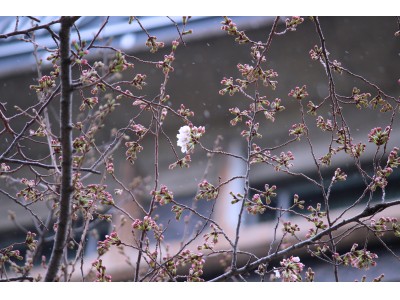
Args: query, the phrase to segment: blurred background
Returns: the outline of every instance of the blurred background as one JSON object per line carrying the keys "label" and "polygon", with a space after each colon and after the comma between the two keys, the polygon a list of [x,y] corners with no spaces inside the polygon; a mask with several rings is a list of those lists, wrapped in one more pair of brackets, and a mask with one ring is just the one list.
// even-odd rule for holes
{"label": "blurred background", "polygon": [[[247,104],[241,96],[221,96],[218,92],[222,87],[220,82],[223,77],[239,77],[236,64],[251,63],[250,46],[236,44],[233,38],[220,29],[222,17],[192,17],[186,27],[193,30],[193,34],[184,37],[186,45],[178,48],[167,88],[170,106],[177,110],[182,103],[196,113],[192,119],[194,126],[205,126],[206,132],[200,142],[211,150],[218,136],[222,136],[219,145],[222,150],[246,156],[246,140],[239,135],[244,125],[230,126],[229,121],[233,118],[229,111],[231,107],[245,108]],[[275,91],[265,87],[259,89],[270,100],[280,98],[286,110],[277,114],[275,122],[260,119],[260,132],[264,138],[258,144],[263,147],[274,147],[290,139],[288,133],[292,124],[301,122],[298,103],[287,95],[296,86],[306,85],[309,95],[304,101],[318,103],[328,96],[328,80],[323,66],[310,58],[309,51],[320,42],[313,23],[306,18],[305,22],[298,27],[297,31],[274,37],[267,58],[267,66],[278,72],[278,84]],[[331,60],[337,59],[346,68],[376,84],[387,94],[397,97],[399,89],[399,38],[394,36],[398,21],[393,17],[320,17],[321,23]],[[209,163],[207,179],[214,184],[245,172],[245,165],[239,160],[216,155],[211,159],[196,145],[190,168],[169,170],[168,166],[175,161],[167,139],[162,139],[160,147],[160,183],[168,186],[178,202],[192,205],[197,188]],[[21,41],[21,37],[0,40],[0,102],[7,103],[8,115],[16,113],[15,105],[25,109],[37,100],[36,93],[28,87],[38,82],[32,44]],[[150,54],[145,44],[147,36],[135,22],[129,25],[127,17],[111,17],[107,26],[100,36],[102,42],[145,60],[160,61],[170,50],[170,42],[178,37],[174,24],[166,17],[141,17],[141,22],[148,31],[166,44],[165,48],[154,54]],[[306,201],[305,207],[323,202],[320,191],[301,177],[294,177],[274,170],[272,166],[260,164],[252,166],[251,186],[262,190],[265,184],[276,185],[278,194],[272,205],[286,208],[292,203],[294,193]],[[152,139],[144,139],[143,150],[133,166],[126,162],[124,145],[113,153],[116,174],[126,185],[131,186],[142,202],[148,205],[153,181],[154,148]],[[344,208],[350,206],[361,194],[365,186],[350,157],[340,153],[333,158],[331,166],[322,169],[327,186],[335,170],[339,167],[348,174],[348,180],[334,187],[330,204],[334,215]],[[372,172],[372,160],[376,147],[368,142],[368,132],[375,126],[385,127],[390,123],[391,112],[382,113],[370,108],[360,110],[348,104],[344,109],[344,115],[351,128],[354,141],[368,144],[362,162],[367,171]],[[242,231],[240,248],[260,256],[268,252],[277,216],[274,212],[255,216],[246,214]],[[28,212],[0,194],[0,248],[24,239],[26,230],[34,230],[34,224]],[[340,279],[344,281],[360,280],[365,273],[370,280],[384,272],[385,280],[400,281],[400,274],[393,266],[398,260],[372,238],[368,248],[379,255],[378,266],[365,272],[349,267],[340,269]],[[211,216],[229,233],[233,234],[240,205],[232,205],[229,192],[240,193],[244,184],[237,180],[223,187]],[[192,215],[188,224],[176,220],[168,205],[156,209],[160,222],[169,227],[164,236],[172,249],[195,232],[201,220]],[[233,21],[253,40],[266,42],[275,17],[232,17]],[[291,150],[295,157],[292,172],[302,172],[316,179],[316,171],[307,141],[303,140],[277,150],[274,155]],[[95,140],[101,144],[111,140],[111,129],[125,126],[136,111],[131,101],[125,99],[105,124],[105,129]],[[163,79],[162,71],[132,60],[135,65],[134,73],[147,74],[145,89],[133,93],[151,99],[157,95]],[[378,93],[362,81],[344,74],[333,74],[338,95],[351,96],[353,86],[374,97]],[[117,251],[111,251],[105,263],[114,280],[128,280],[133,274],[132,268]],[[312,257],[303,249],[296,253],[307,267],[311,266],[316,274],[316,281],[334,281],[333,269],[330,265]],[[317,158],[328,153],[330,134],[323,132],[315,126],[315,117],[307,115],[306,119]],[[90,41],[104,21],[105,17],[83,17],[77,23],[82,40]],[[97,241],[112,230],[108,222],[98,222],[97,233],[90,235],[85,254],[88,258],[95,257]],[[386,200],[393,200],[400,196],[400,173],[395,171],[386,192]],[[171,116],[163,124],[164,130],[174,143],[182,121]],[[349,251],[354,242],[365,242],[364,230],[355,235],[345,238],[338,251]],[[222,270],[218,257],[206,264],[205,279],[213,277]],[[54,49],[54,42],[46,30],[36,32],[36,43]],[[0,17],[0,34],[12,31],[15,25],[15,17]],[[400,145],[399,121],[395,120],[388,149]],[[53,130],[57,133],[58,105],[54,102],[49,109]],[[213,202],[196,201],[200,213],[208,216],[211,212]],[[118,202],[135,217],[141,216],[122,194]],[[110,52],[96,48],[90,53],[92,59],[110,59]],[[281,221],[291,219],[299,224],[304,236],[310,226],[305,222],[288,215]],[[46,203],[40,203],[32,209],[43,218],[47,215]],[[38,50],[43,60],[42,73],[49,72],[51,65],[46,60],[46,51]],[[9,181],[1,180],[0,185],[14,195],[16,190]],[[395,253],[399,253],[399,240],[385,239]],[[130,240],[130,228],[121,229],[120,234],[123,240]],[[31,27],[31,20],[20,18],[20,29]],[[74,105],[76,120],[81,118],[78,99]],[[318,112],[325,118],[330,118],[329,106]],[[29,149],[32,156],[41,157],[41,148]],[[10,220],[8,211],[13,211],[17,217],[19,226]],[[400,217],[400,209],[394,207],[389,217]],[[6,148],[9,141],[3,138],[0,142],[0,152]],[[55,18],[42,16],[41,23],[47,23]],[[22,177],[32,176],[23,169],[18,175]],[[128,81],[134,74],[130,71],[123,75]],[[117,187],[114,182],[107,182],[111,191]],[[44,253],[50,253],[51,242],[50,238]],[[282,17],[278,28],[283,30],[285,17]],[[259,280],[257,275],[249,274],[249,280]],[[378,191],[373,201],[380,201],[381,196]],[[182,18],[172,17],[180,25]],[[15,128],[20,130],[25,122],[20,123]],[[228,248],[222,243],[221,249]],[[143,124],[147,124],[143,114]]]}

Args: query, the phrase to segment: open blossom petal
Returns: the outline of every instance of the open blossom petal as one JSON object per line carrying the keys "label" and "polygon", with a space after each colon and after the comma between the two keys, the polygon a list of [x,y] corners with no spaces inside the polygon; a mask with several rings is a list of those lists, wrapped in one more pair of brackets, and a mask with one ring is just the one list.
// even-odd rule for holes
{"label": "open blossom petal", "polygon": [[298,257],[294,257],[293,256],[292,261],[296,263],[300,262],[300,258]]}
{"label": "open blossom petal", "polygon": [[188,149],[187,148],[189,141],[190,143],[191,137],[191,131],[190,127],[186,125],[187,126],[184,126],[179,129],[179,134],[177,134],[178,142],[177,140],[177,144],[180,148],[181,146],[181,151],[184,153],[186,153]]}
{"label": "open blossom petal", "polygon": [[276,278],[280,278],[280,276],[281,278],[280,273],[278,269],[274,269],[275,276]]}

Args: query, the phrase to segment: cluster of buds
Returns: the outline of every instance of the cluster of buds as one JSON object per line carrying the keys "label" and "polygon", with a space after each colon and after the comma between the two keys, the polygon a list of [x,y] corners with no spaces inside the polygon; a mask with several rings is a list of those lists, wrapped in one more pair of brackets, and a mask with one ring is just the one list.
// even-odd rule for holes
{"label": "cluster of buds", "polygon": [[291,129],[289,129],[289,135],[293,135],[298,139],[296,140],[300,140],[300,137],[305,134],[305,133],[307,129],[305,124],[304,123],[300,123],[298,124],[293,124]]}
{"label": "cluster of buds", "polygon": [[[315,45],[314,48],[309,51],[310,56],[312,60],[316,60],[320,61],[324,59],[322,47],[317,47],[319,46]],[[327,54],[329,54],[328,52]]]}
{"label": "cluster of buds", "polygon": [[235,126],[237,123],[242,121],[242,118],[243,114],[240,110],[240,109],[236,107],[234,108],[230,108],[229,111],[231,114],[235,115],[235,118],[230,121],[230,124],[233,126]]}
{"label": "cluster of buds", "polygon": [[162,258],[165,261],[164,266],[164,268],[160,268],[159,270],[156,278],[155,281],[164,281],[169,280],[171,275],[174,276],[177,274],[177,270],[179,263],[177,260],[178,259],[172,259],[168,256]]}
{"label": "cluster of buds", "polygon": [[246,138],[247,141],[254,137],[261,138],[262,136],[262,135],[258,133],[259,125],[259,123],[254,123],[250,120],[246,121],[247,128],[248,126],[249,128],[249,130],[243,130],[241,133],[242,136]]}
{"label": "cluster of buds", "polygon": [[390,153],[388,157],[387,164],[389,167],[393,168],[397,168],[400,164],[400,157],[398,157],[398,153],[399,149],[400,148],[394,147],[392,151]]}
{"label": "cluster of buds", "polygon": [[57,49],[49,55],[46,59],[47,61],[51,61],[54,65],[60,57],[59,49]]}
{"label": "cluster of buds", "polygon": [[395,226],[396,228],[397,218],[381,217],[376,221],[375,219],[371,219],[370,224],[371,229],[375,231],[373,232],[378,236],[383,236],[386,231],[387,233],[387,223],[391,223],[394,230]]}
{"label": "cluster of buds", "polygon": [[181,104],[179,109],[177,110],[178,114],[184,117],[190,117],[194,116],[194,112],[189,109],[188,109],[182,104]]}
{"label": "cluster of buds", "polygon": [[127,69],[128,68],[133,68],[134,65],[130,63],[127,62],[124,55],[119,51],[117,51],[115,55],[115,56],[114,60],[110,63],[109,67],[109,71],[112,73],[118,73],[123,71]]}
{"label": "cluster of buds", "polygon": [[4,172],[9,172],[11,168],[10,167],[10,166],[4,163],[1,163],[0,168],[0,174],[2,174]]}
{"label": "cluster of buds", "polygon": [[265,184],[264,189],[265,187],[265,192],[262,193],[262,196],[266,197],[265,198],[266,203],[269,205],[271,202],[271,197],[276,197],[277,193],[275,192],[277,188],[276,185],[272,185],[271,187],[267,184]]}
{"label": "cluster of buds", "polygon": [[283,231],[292,235],[295,235],[296,231],[300,231],[300,229],[297,224],[291,224],[291,222],[289,221],[283,223]]}
{"label": "cluster of buds", "polygon": [[181,217],[184,210],[184,208],[178,205],[173,205],[171,209],[171,211],[175,213],[175,219],[179,221]]}
{"label": "cluster of buds", "polygon": [[389,139],[389,135],[391,131],[391,130],[390,126],[387,126],[383,132],[381,127],[379,127],[373,128],[368,135],[368,140],[378,146],[379,146],[383,145],[387,143]]}
{"label": "cluster of buds", "polygon": [[244,87],[251,83],[260,79],[263,81],[263,85],[268,87],[269,86],[274,90],[275,90],[277,83],[277,81],[271,79],[278,77],[278,73],[276,72],[272,69],[262,70],[261,66],[259,64],[255,67],[251,66],[247,64],[238,64],[237,67],[242,76],[246,79],[247,79],[247,82],[237,81]]}
{"label": "cluster of buds", "polygon": [[52,88],[56,86],[54,78],[50,76],[46,75],[43,75],[39,80],[38,85],[31,85],[30,88],[35,90],[37,92],[47,92],[51,90]]}
{"label": "cluster of buds", "polygon": [[352,144],[350,147],[350,152],[351,156],[356,157],[354,158],[359,158],[361,155],[365,150],[366,145],[362,143],[357,143],[359,144]]}
{"label": "cluster of buds", "polygon": [[231,204],[234,204],[239,202],[243,200],[244,196],[243,195],[239,193],[235,195],[233,192],[230,192],[230,194],[233,198],[233,200],[231,200]]}
{"label": "cluster of buds", "polygon": [[174,54],[172,53],[168,55],[164,55],[164,59],[163,61],[159,61],[156,65],[157,68],[162,69],[163,72],[166,76],[169,72],[173,72],[174,70],[173,66],[172,68],[172,63],[175,59]]}
{"label": "cluster of buds", "polygon": [[272,69],[267,69],[269,70],[262,71],[260,76],[263,82],[263,85],[267,87],[271,87],[273,91],[274,90],[276,89],[276,84],[277,86],[278,81],[274,80],[270,80],[277,77],[278,77],[278,73],[276,72]]}
{"label": "cluster of buds", "polygon": [[199,245],[197,248],[198,251],[205,250],[213,250],[215,246],[212,242],[207,241],[202,244],[204,245]]}
{"label": "cluster of buds", "polygon": [[72,42],[72,46],[75,48],[76,52],[75,51],[76,57],[74,54],[73,58],[73,62],[77,63],[78,64],[87,65],[88,63],[87,59],[82,58],[84,57],[84,56],[89,54],[89,50],[85,49],[86,43],[87,42],[83,41],[80,43],[76,42],[78,41],[73,40]]}
{"label": "cluster of buds", "polygon": [[344,257],[336,258],[340,261],[344,263],[343,264],[347,266],[350,265],[355,268],[362,269],[369,269],[370,266],[374,267],[377,263],[373,260],[379,257],[378,256],[378,255],[369,251],[366,250],[368,249],[356,250],[359,244],[353,244],[352,248],[351,248],[350,252],[347,253],[342,256]]}
{"label": "cluster of buds", "polygon": [[293,16],[290,20],[288,17],[285,21],[286,27],[287,30],[292,31],[296,31],[297,26],[303,23],[304,22],[304,18],[297,16]]}
{"label": "cluster of buds", "polygon": [[255,110],[256,112],[263,111],[267,108],[266,107],[270,106],[270,101],[266,99],[266,96],[257,96],[255,100],[256,100],[256,106],[254,106],[254,103],[251,103],[250,106],[251,111],[253,111]]}
{"label": "cluster of buds", "polygon": [[[109,114],[114,111],[116,107],[120,105],[120,104],[116,102],[116,99],[110,97],[106,102],[104,105],[100,105],[98,110],[95,115],[96,119],[100,119],[102,120]],[[97,128],[98,130],[98,127]]]}
{"label": "cluster of buds", "polygon": [[99,200],[101,204],[106,205],[114,205],[114,201],[112,195],[104,189],[106,189],[106,186],[104,185],[91,184],[93,185],[88,185],[88,188],[90,192],[90,194],[94,196],[94,199]]}
{"label": "cluster of buds", "polygon": [[317,112],[317,109],[320,107],[316,105],[311,101],[309,101],[307,105],[308,109],[307,113],[313,116],[316,116]]}
{"label": "cluster of buds", "polygon": [[204,280],[200,277],[203,275],[203,268],[205,261],[205,260],[202,253],[195,253],[187,249],[187,250],[182,251],[182,252],[179,256],[180,261],[183,266],[187,264],[190,264],[189,272],[187,280],[190,282],[199,282]]}
{"label": "cluster of buds", "polygon": [[109,250],[112,245],[119,246],[121,243],[121,241],[115,231],[113,231],[110,235],[106,235],[104,241],[98,241],[98,244],[97,251],[99,255],[99,256],[103,255]]}
{"label": "cluster of buds", "polygon": [[78,192],[74,195],[74,201],[72,205],[72,218],[74,221],[78,220],[78,211],[80,210],[84,216],[85,220],[92,220],[93,218],[92,213],[90,209],[94,206],[94,201],[90,194],[86,195],[85,194],[86,191],[83,190]]}
{"label": "cluster of buds", "polygon": [[221,25],[221,30],[226,31],[229,35],[236,36],[235,42],[236,41],[240,44],[248,43],[250,41],[249,39],[244,32],[245,31],[239,31],[236,26],[236,25],[232,20],[227,17],[224,17],[224,21],[221,22],[222,26]]}
{"label": "cluster of buds", "polygon": [[162,124],[166,117],[168,113],[168,112],[167,108],[163,107],[165,108],[162,108],[160,115],[160,123]]}
{"label": "cluster of buds", "polygon": [[321,164],[326,166],[330,166],[332,157],[332,154],[334,154],[334,150],[333,152],[330,148],[330,152],[329,152],[325,155],[319,158],[319,160]]}
{"label": "cluster of buds", "polygon": [[144,220],[137,219],[136,218],[132,224],[132,229],[137,229],[145,232],[153,230],[154,236],[158,241],[162,241],[164,238],[162,234],[162,226],[159,226],[150,216],[146,216],[142,219]]}
{"label": "cluster of buds", "polygon": [[305,274],[306,276],[306,282],[314,282],[315,274],[315,272],[311,269],[313,268],[309,267],[306,272]]}
{"label": "cluster of buds", "polygon": [[[251,201],[247,200],[245,204],[247,208],[248,213],[255,215],[256,214],[262,214],[266,211],[267,205],[271,204],[271,197],[276,197],[276,186],[274,185],[270,187],[267,183],[265,186],[265,192],[263,192],[259,194],[258,193],[254,194]],[[236,196],[231,193],[235,200],[239,201],[239,197],[243,199],[243,196],[239,194]],[[263,197],[264,198],[264,202],[262,201]],[[264,204],[265,201],[266,204]]]}
{"label": "cluster of buds", "polygon": [[343,72],[343,68],[341,67],[341,63],[336,60],[334,60],[331,64],[330,66],[333,71],[339,74],[342,74]]}
{"label": "cluster of buds", "polygon": [[191,162],[191,158],[189,154],[186,155],[186,156],[181,159],[180,159],[174,163],[173,163],[169,165],[169,169],[171,169],[171,170],[177,167],[177,166],[182,167],[180,168],[187,167],[187,169],[190,165],[188,164]]}
{"label": "cluster of buds", "polygon": [[252,150],[250,154],[250,164],[258,163],[262,162],[266,162],[270,160],[271,156],[269,155],[271,155],[270,151],[267,150],[263,151],[262,150],[257,144],[253,143],[252,146],[253,149]]}
{"label": "cluster of buds", "polygon": [[323,131],[333,131],[333,127],[334,127],[331,120],[327,119],[326,122],[322,116],[318,116],[316,121],[317,123],[317,127],[321,129]]}
{"label": "cluster of buds", "polygon": [[204,236],[203,236],[205,240],[203,244],[203,245],[198,246],[197,248],[199,251],[204,250],[213,250],[215,246],[218,242],[219,234],[221,234],[221,233],[214,224],[210,224],[210,226],[212,230],[210,233],[204,234]]}
{"label": "cluster of buds", "polygon": [[369,187],[372,191],[375,191],[377,187],[380,187],[382,189],[384,189],[388,183],[387,179],[391,174],[393,171],[393,169],[389,167],[387,167],[383,169],[379,168],[376,173],[373,177]]}
{"label": "cluster of buds", "polygon": [[338,167],[335,171],[334,176],[332,178],[332,182],[341,181],[345,181],[347,178],[347,174],[346,174],[339,168]]}
{"label": "cluster of buds", "polygon": [[254,194],[251,201],[246,201],[245,203],[248,213],[255,215],[258,214],[263,214],[265,211],[267,207],[266,206],[263,202],[260,194]]}
{"label": "cluster of buds", "polygon": [[137,153],[143,150],[143,148],[139,143],[132,141],[134,142],[126,142],[125,145],[128,148],[126,152],[126,159],[132,164],[134,164],[134,162],[137,158]]}
{"label": "cluster of buds", "polygon": [[[87,85],[92,84],[97,81],[99,77],[97,72],[95,69],[91,69],[89,70],[82,70],[81,74],[80,75],[80,79],[79,79],[81,83]],[[97,94],[98,90],[99,89],[95,89],[92,93],[93,94]]]}
{"label": "cluster of buds", "polygon": [[198,200],[199,199],[206,199],[207,201],[209,200],[216,199],[218,196],[219,191],[218,188],[215,187],[206,180],[201,181],[198,186],[199,187],[199,191],[195,198]]}
{"label": "cluster of buds", "polygon": [[305,236],[307,239],[312,237],[316,235],[317,232],[316,231],[314,228],[310,228]]}
{"label": "cluster of buds", "polygon": [[46,135],[45,126],[38,126],[40,127],[36,130],[34,130],[30,129],[29,131],[29,135],[32,136],[41,137],[45,137]]}
{"label": "cluster of buds", "polygon": [[392,222],[392,227],[394,234],[396,237],[400,237],[400,225],[398,222],[397,224],[397,219],[394,219],[393,217]]}
{"label": "cluster of buds", "polygon": [[74,199],[77,200],[77,204],[79,207],[86,208],[90,207],[96,201],[100,201],[101,204],[108,205],[114,205],[114,201],[112,195],[106,191],[107,186],[98,184],[91,184],[86,187],[77,187],[74,195]]}
{"label": "cluster of buds", "polygon": [[337,138],[335,140],[336,143],[343,146],[338,148],[338,151],[343,150],[348,151],[350,147],[349,146],[352,140],[352,138],[350,138],[348,131],[343,128],[341,128],[335,133],[337,134]]}
{"label": "cluster of buds", "polygon": [[23,190],[19,191],[16,195],[18,197],[23,197],[26,201],[30,201],[34,202],[43,199],[43,195],[40,191],[35,188],[37,186],[34,180],[29,180],[25,178],[21,178],[21,183],[26,186]]}
{"label": "cluster of buds", "polygon": [[289,162],[294,160],[294,156],[291,151],[286,152],[288,153],[280,152],[282,153],[278,156],[280,157],[274,156],[271,159],[277,163],[277,165],[275,165],[275,170],[278,171],[284,167],[288,169],[293,166],[293,164]]}
{"label": "cluster of buds", "polygon": [[13,248],[13,246],[8,246],[8,247],[1,249],[0,250],[0,266],[2,269],[5,263],[10,261],[12,257],[18,260],[23,260],[23,258],[20,254],[20,251],[18,250],[12,250]]}
{"label": "cluster of buds", "polygon": [[25,245],[27,246],[30,251],[34,251],[36,249],[38,241],[34,239],[36,236],[36,234],[29,231],[28,230],[25,241]]}
{"label": "cluster of buds", "polygon": [[291,257],[287,259],[283,259],[280,263],[281,267],[279,268],[274,268],[274,270],[276,278],[282,278],[283,283],[284,282],[298,282],[302,280],[302,278],[300,274],[304,268],[304,264],[301,263],[299,257],[295,257],[291,256]]}
{"label": "cluster of buds", "polygon": [[353,99],[355,104],[358,109],[361,109],[362,106],[367,107],[368,107],[369,103],[368,97],[372,97],[370,93],[360,93],[360,91],[358,88],[354,87],[352,91],[352,99]]}
{"label": "cluster of buds", "polygon": [[146,46],[150,48],[150,52],[153,53],[157,52],[159,49],[164,47],[165,46],[164,42],[157,42],[157,37],[155,36],[150,36],[147,40],[145,44]]}
{"label": "cluster of buds", "polygon": [[139,138],[143,137],[147,132],[148,130],[147,128],[140,124],[132,124],[131,127],[133,131]]}
{"label": "cluster of buds", "polygon": [[90,141],[88,141],[86,137],[82,135],[83,136],[76,137],[73,142],[73,149],[77,151],[75,152],[85,153],[89,151],[90,149]]}
{"label": "cluster of buds", "polygon": [[371,99],[370,104],[370,106],[374,109],[376,109],[379,104],[381,107],[380,112],[384,113],[385,112],[394,110],[391,104],[386,101],[378,94],[378,95]]}
{"label": "cluster of buds", "polygon": [[221,82],[221,84],[225,86],[225,88],[221,89],[219,92],[220,95],[224,95],[228,92],[230,96],[233,96],[236,92],[240,91],[240,86],[234,84],[234,81],[232,77],[228,78],[224,77]]}
{"label": "cluster of buds", "polygon": [[102,265],[102,261],[100,258],[92,263],[92,266],[95,268],[97,272],[96,277],[96,282],[111,282],[111,275],[106,275],[106,267]]}
{"label": "cluster of buds", "polygon": [[316,249],[311,253],[311,256],[319,256],[317,257],[325,256],[328,251],[330,251],[330,246],[325,243],[323,243],[319,245],[316,245]]}
{"label": "cluster of buds", "polygon": [[310,206],[306,209],[311,212],[310,217],[308,220],[313,223],[316,228],[319,229],[323,230],[327,228],[327,225],[323,222],[322,218],[326,216],[326,212],[321,211],[321,204],[319,203],[318,202],[316,208],[312,207],[314,206]]}
{"label": "cluster of buds", "polygon": [[139,100],[135,100],[132,104],[134,106],[140,106],[138,107],[142,110],[150,110],[150,104],[145,101],[138,99]]}
{"label": "cluster of buds", "polygon": [[161,103],[165,103],[170,99],[170,95],[167,94],[165,95],[161,98],[160,97],[160,101]]}
{"label": "cluster of buds", "polygon": [[300,209],[304,209],[304,205],[305,201],[303,200],[298,200],[300,199],[298,195],[296,194],[294,194],[294,198],[293,202],[295,206],[296,206]]}
{"label": "cluster of buds", "polygon": [[308,94],[306,90],[306,85],[303,85],[301,88],[297,87],[296,86],[294,90],[292,89],[288,95],[298,100],[304,99]]}
{"label": "cluster of buds", "polygon": [[[269,120],[273,122],[275,121],[275,114],[278,112],[285,110],[285,108],[281,103],[281,99],[277,98],[276,98],[271,102],[267,101],[269,100],[263,99],[266,97],[260,97],[257,99],[257,103],[256,112],[262,111],[267,120]],[[253,108],[253,104],[250,105],[251,110],[255,110]]]}
{"label": "cluster of buds", "polygon": [[165,205],[169,203],[173,200],[173,193],[169,191],[167,187],[165,185],[161,185],[160,191],[153,191],[152,190],[151,195],[153,195],[156,202],[158,202],[161,206]]}
{"label": "cluster of buds", "polygon": [[146,84],[145,80],[147,76],[144,74],[137,74],[131,82],[131,86],[132,85],[136,88],[140,90],[142,90],[143,86],[147,85]]}
{"label": "cluster of buds", "polygon": [[79,111],[84,111],[86,108],[87,106],[90,110],[91,109],[97,104],[98,104],[98,97],[90,97],[88,98],[83,98],[82,104],[81,105],[79,109],[81,110]]}
{"label": "cluster of buds", "polygon": [[265,56],[261,56],[261,53],[264,51],[265,47],[261,42],[259,42],[254,44],[251,47],[251,55],[254,60],[261,62],[265,62],[266,60]]}
{"label": "cluster of buds", "polygon": [[114,167],[113,158],[111,157],[109,157],[106,162],[106,169],[107,173],[112,174],[114,174]]}
{"label": "cluster of buds", "polygon": [[214,224],[210,224],[210,228],[213,230],[211,232],[204,235],[205,241],[208,242],[211,238],[211,242],[214,244],[217,244],[218,242],[218,238],[220,233],[221,233]]}
{"label": "cluster of buds", "polygon": [[110,214],[98,214],[97,217],[101,220],[103,220],[110,223],[112,220],[112,215]]}
{"label": "cluster of buds", "polygon": [[306,209],[311,212],[310,218],[311,217],[316,217],[321,218],[325,216],[326,216],[326,212],[321,211],[321,204],[319,203],[318,202],[316,208],[312,207],[314,206],[310,206]]}
{"label": "cluster of buds", "polygon": [[146,251],[147,249],[146,253],[149,258],[149,265],[151,268],[155,268],[156,266],[156,265],[158,254],[157,250],[156,250],[152,252],[147,248]]}

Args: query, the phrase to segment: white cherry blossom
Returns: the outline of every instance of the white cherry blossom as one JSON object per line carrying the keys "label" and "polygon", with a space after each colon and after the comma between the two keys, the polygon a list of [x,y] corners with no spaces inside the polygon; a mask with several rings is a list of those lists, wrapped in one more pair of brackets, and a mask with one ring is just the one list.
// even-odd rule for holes
{"label": "white cherry blossom", "polygon": [[178,137],[177,145],[182,148],[181,149],[182,152],[185,153],[188,151],[188,145],[191,139],[191,129],[188,125],[181,127],[179,130],[179,134],[177,134],[177,139]]}

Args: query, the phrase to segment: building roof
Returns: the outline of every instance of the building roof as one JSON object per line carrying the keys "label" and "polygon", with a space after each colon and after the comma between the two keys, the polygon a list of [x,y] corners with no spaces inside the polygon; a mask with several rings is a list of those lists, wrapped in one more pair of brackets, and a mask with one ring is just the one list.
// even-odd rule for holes
{"label": "building roof", "polygon": [[[34,57],[32,56],[33,48],[31,43],[23,43],[20,39],[31,37],[18,35],[10,37],[6,39],[0,39],[0,77],[14,75],[29,70],[33,70],[35,63]],[[140,51],[145,49],[145,43],[147,36],[136,22],[129,23],[129,17],[109,17],[107,26],[102,31],[99,37],[104,40],[109,40],[110,44],[124,51],[135,52]],[[176,38],[178,34],[175,24],[170,20],[174,20],[180,27],[182,24],[182,17],[139,17],[141,23],[151,35],[156,36],[160,41],[169,42]],[[196,33],[191,36],[184,37],[186,39],[200,39],[206,35],[220,35],[224,33],[216,25],[221,21],[221,17],[208,17],[196,16],[191,18],[187,26]],[[47,17],[35,17],[41,22],[39,23],[27,17],[19,17],[18,20],[14,17],[0,17],[0,34],[4,34],[15,31],[16,23],[18,23],[18,30],[25,30],[32,27],[47,24],[57,19],[57,17]],[[82,40],[90,41],[100,29],[108,17],[100,17],[90,16],[81,18],[75,23],[78,29]],[[35,37],[36,41],[39,46],[39,55],[42,55],[43,62],[46,63],[46,58],[48,54],[44,48],[55,49],[56,45],[54,40],[46,29],[35,31]],[[261,25],[271,23],[273,17],[238,17],[234,19],[243,29],[258,27]],[[54,32],[58,32],[59,28],[59,24],[55,24],[50,26]],[[76,29],[72,33],[72,39],[79,39]]]}

